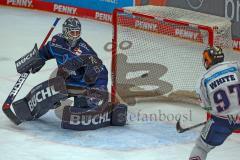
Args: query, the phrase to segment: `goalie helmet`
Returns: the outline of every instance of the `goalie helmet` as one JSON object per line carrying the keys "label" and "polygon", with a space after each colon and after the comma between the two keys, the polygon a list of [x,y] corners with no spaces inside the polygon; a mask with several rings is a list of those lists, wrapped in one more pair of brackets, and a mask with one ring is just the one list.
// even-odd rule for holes
{"label": "goalie helmet", "polygon": [[212,66],[218,63],[220,63],[224,61],[224,53],[223,53],[221,48],[219,47],[213,46],[215,47],[208,47],[205,51],[204,49],[203,56],[203,60],[204,66],[207,70],[208,69]]}
{"label": "goalie helmet", "polygon": [[79,39],[80,39],[81,31],[81,25],[80,21],[76,18],[72,17],[68,18],[67,18],[63,24],[62,29],[63,36],[68,42],[71,46],[72,47],[74,47]]}

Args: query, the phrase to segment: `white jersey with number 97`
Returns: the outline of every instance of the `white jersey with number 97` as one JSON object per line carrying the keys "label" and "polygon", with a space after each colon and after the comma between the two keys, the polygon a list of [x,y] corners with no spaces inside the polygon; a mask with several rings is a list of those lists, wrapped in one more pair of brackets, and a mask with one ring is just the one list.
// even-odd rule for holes
{"label": "white jersey with number 97", "polygon": [[206,72],[201,78],[196,90],[200,97],[201,101],[201,106],[208,110],[213,115],[221,117],[225,117],[229,115],[239,115],[240,113],[240,71],[239,73],[240,68],[240,64],[237,62],[225,62],[214,65],[210,68]]}

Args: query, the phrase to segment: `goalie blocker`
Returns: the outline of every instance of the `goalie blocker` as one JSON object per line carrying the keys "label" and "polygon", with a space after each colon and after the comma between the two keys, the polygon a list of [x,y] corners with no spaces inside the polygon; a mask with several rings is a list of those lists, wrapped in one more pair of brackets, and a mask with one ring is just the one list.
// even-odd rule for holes
{"label": "goalie blocker", "polygon": [[17,71],[17,72],[21,74],[31,71],[31,73],[35,73],[41,69],[45,64],[45,60],[39,56],[39,51],[36,43],[34,47],[29,53],[28,53],[16,61],[15,63]]}

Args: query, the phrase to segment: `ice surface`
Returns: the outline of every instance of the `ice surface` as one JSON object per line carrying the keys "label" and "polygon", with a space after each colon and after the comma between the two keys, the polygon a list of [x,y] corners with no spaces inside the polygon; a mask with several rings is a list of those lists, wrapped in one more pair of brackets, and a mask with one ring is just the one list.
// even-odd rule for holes
{"label": "ice surface", "polygon": [[[175,116],[179,114],[187,116],[185,125],[195,124],[201,122],[205,119],[205,113],[195,106],[176,103],[172,104],[164,103],[142,103],[129,108],[128,119],[128,125],[124,127],[108,127],[93,131],[78,132],[74,131],[61,129],[59,119],[55,116],[54,112],[50,112],[39,120],[32,122],[28,122],[24,123],[19,126],[14,126],[1,111],[0,114],[0,160],[13,160],[17,159],[30,160],[109,160],[186,160],[194,144],[194,140],[198,137],[199,131],[195,130],[182,134],[178,134],[175,130]],[[12,88],[19,75],[16,72],[14,61],[32,49],[35,42],[40,46],[41,42],[44,38],[56,16],[60,16],[43,12],[12,8],[0,7],[0,21],[1,25],[0,34],[0,98],[0,103],[2,104]],[[92,45],[109,69],[111,61],[111,53],[104,51],[104,45],[111,41],[112,32],[111,25],[97,22],[85,19],[81,19],[83,28],[82,37]],[[240,155],[238,147],[240,142],[239,135],[232,135],[224,145],[216,149],[209,154],[209,160],[214,160],[218,159],[225,160],[238,160]],[[30,76],[22,89],[16,99],[23,97],[34,86],[47,79],[56,66],[55,61],[51,60],[45,65],[41,72]],[[153,114],[162,118],[152,120],[143,116]],[[53,34],[61,32],[61,25],[58,25]],[[164,119],[163,115],[167,115],[168,119]],[[61,15],[63,20],[66,16]],[[96,37],[102,37],[97,39]]]}

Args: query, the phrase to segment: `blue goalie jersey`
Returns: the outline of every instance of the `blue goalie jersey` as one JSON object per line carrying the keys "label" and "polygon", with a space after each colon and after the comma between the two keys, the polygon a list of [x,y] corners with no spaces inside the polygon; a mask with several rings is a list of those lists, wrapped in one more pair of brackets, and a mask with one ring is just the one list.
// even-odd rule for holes
{"label": "blue goalie jersey", "polygon": [[[54,36],[53,36],[52,40],[47,43],[44,47],[39,50],[39,53],[42,58],[46,60],[52,59],[56,59],[58,66],[64,65],[66,62],[74,58],[78,58],[81,55],[90,55],[97,56],[96,52],[81,38],[80,38],[75,46],[76,47],[71,47],[63,37],[62,34],[58,34]],[[83,78],[84,74],[85,74],[86,66],[81,67],[76,70],[75,73],[70,75],[66,80],[66,85],[69,87],[99,87],[99,86],[103,87],[103,86],[107,87],[108,79],[108,72],[105,66],[105,65],[102,64],[100,68],[101,68],[101,70],[95,82],[96,83],[91,84],[91,85],[86,83]]]}

